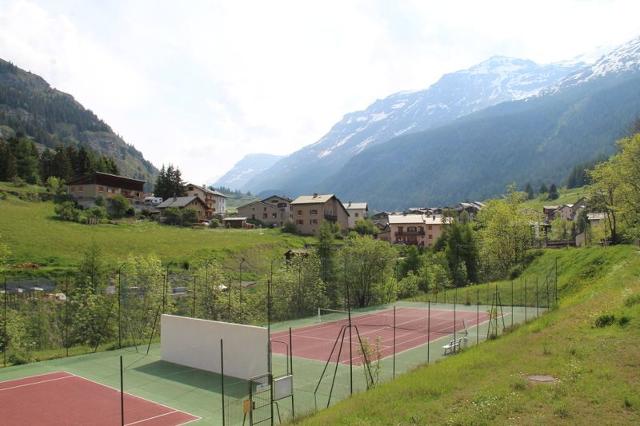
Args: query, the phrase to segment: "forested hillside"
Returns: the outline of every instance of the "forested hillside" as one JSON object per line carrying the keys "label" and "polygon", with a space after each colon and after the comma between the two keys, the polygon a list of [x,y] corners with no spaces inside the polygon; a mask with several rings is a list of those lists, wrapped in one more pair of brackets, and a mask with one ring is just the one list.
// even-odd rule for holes
{"label": "forested hillside", "polygon": [[90,110],[84,108],[70,95],[54,89],[41,77],[23,70],[8,62],[0,59],[0,138],[9,139],[16,136],[26,135],[43,147],[55,148],[61,145],[87,148],[98,153],[114,159],[120,172],[124,175],[149,181],[157,174],[156,168],[134,147],[128,144]]}

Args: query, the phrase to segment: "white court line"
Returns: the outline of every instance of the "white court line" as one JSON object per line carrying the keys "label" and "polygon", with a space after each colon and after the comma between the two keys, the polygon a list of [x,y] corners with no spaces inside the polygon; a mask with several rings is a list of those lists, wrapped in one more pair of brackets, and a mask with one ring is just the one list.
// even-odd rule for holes
{"label": "white court line", "polygon": [[22,377],[20,378],[8,379],[0,381],[0,385],[2,383],[27,379],[38,377],[46,376],[60,373],[69,374],[71,374],[65,371],[54,371],[52,372],[51,372],[39,374],[28,376]]}
{"label": "white court line", "polygon": [[[128,393],[129,392],[124,392],[125,395],[145,401],[154,404],[158,405],[173,411],[178,411],[196,418],[193,421],[202,419],[202,417],[194,415],[185,411],[179,410],[161,403]],[[120,390],[111,386],[101,383],[92,380],[82,376],[72,373],[68,373],[75,377],[76,377],[103,387],[116,391],[118,393],[120,393]]]}
{"label": "white court line", "polygon": [[53,379],[43,380],[35,382],[18,385],[12,387],[4,388],[0,389],[0,393],[2,391],[11,390],[24,387],[29,386],[45,383],[55,381],[66,379],[73,378],[73,376],[66,376],[64,377],[55,378]]}
{"label": "white court line", "polygon": [[169,412],[153,416],[148,418],[125,424],[125,426],[128,426],[137,424],[152,420],[158,418],[171,414],[180,412],[178,410],[174,410]]}

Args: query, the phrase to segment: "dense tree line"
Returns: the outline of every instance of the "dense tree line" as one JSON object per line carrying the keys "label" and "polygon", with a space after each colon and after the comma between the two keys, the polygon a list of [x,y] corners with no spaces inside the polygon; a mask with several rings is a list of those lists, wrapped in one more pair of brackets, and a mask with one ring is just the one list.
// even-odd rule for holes
{"label": "dense tree line", "polygon": [[97,171],[118,174],[119,170],[112,158],[98,154],[91,150],[84,147],[77,148],[73,146],[58,146],[53,150],[46,148],[40,153],[32,140],[21,135],[5,140],[0,139],[0,181],[8,181],[19,178],[30,184],[44,183],[51,177],[55,177],[68,183],[72,178],[82,176]]}
{"label": "dense tree line", "polygon": [[173,197],[177,197],[184,196],[186,192],[185,183],[182,179],[181,171],[176,167],[175,169],[173,165],[166,167],[163,165],[156,180],[154,188],[154,196],[166,199]]}

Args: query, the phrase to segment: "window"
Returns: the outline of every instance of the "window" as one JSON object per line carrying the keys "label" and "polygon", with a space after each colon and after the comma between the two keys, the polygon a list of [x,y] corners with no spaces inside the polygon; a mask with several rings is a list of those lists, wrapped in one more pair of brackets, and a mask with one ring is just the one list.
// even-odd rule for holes
{"label": "window", "polygon": [[310,210],[310,214],[312,215],[316,215],[318,214],[318,210],[314,209],[312,210]]}
{"label": "window", "polygon": [[433,235],[431,234],[429,234],[428,237],[430,240],[433,239]]}
{"label": "window", "polygon": [[311,221],[310,219],[310,224],[318,224],[318,220],[316,219],[312,219]]}
{"label": "window", "polygon": [[428,230],[432,230],[432,225],[428,225]]}
{"label": "window", "polygon": [[304,221],[300,219],[295,222],[299,225],[303,225],[304,223]]}
{"label": "window", "polygon": [[359,213],[355,213],[355,216],[356,218],[359,217]]}
{"label": "window", "polygon": [[407,229],[408,232],[416,232],[416,230],[417,230],[415,226],[409,226]]}
{"label": "window", "polygon": [[277,213],[272,213],[272,217],[275,218],[277,218]]}
{"label": "window", "polygon": [[263,213],[263,219],[267,219],[268,218],[268,214],[267,213]]}
{"label": "window", "polygon": [[424,232],[424,228],[421,226],[420,225],[419,230],[420,232]]}
{"label": "window", "polygon": [[403,227],[401,226],[398,227],[398,232],[402,233],[403,231]]}
{"label": "window", "polygon": [[298,210],[297,213],[297,215],[301,216],[303,214],[302,210]]}

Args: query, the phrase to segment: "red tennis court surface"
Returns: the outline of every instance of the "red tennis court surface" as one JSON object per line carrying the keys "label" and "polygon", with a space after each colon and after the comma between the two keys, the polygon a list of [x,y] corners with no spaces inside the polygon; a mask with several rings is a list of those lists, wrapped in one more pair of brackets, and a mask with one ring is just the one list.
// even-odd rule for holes
{"label": "red tennis court surface", "polygon": [[[99,425],[112,426],[121,424],[120,392],[112,388],[66,372],[55,372],[13,380],[0,382],[0,423],[5,426],[22,425]],[[200,418],[132,395],[125,394],[124,399],[125,425],[156,426],[182,425]]]}
{"label": "red tennis court surface", "polygon": [[[454,311],[431,309],[429,333],[427,329],[427,310],[416,308],[396,308],[396,353],[401,352],[454,333]],[[293,355],[303,358],[326,361],[343,326],[348,323],[347,318],[304,327],[292,330]],[[362,315],[352,315],[352,321],[358,328],[361,337],[373,345],[378,337],[380,338],[382,359],[393,354],[393,309]],[[465,325],[469,328],[489,319],[487,312],[480,312],[479,317],[476,312],[466,311],[456,311],[455,331],[459,333],[464,331]],[[352,354],[354,364],[362,364],[362,359],[356,333],[353,327],[352,332]],[[339,362],[349,364],[349,331],[347,328]],[[288,330],[272,334],[272,341],[288,342]],[[286,354],[286,346],[282,344],[272,344],[273,353]],[[335,362],[339,348],[339,341],[331,360]]]}

